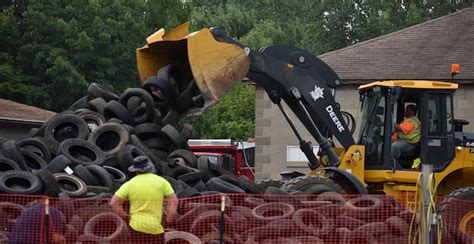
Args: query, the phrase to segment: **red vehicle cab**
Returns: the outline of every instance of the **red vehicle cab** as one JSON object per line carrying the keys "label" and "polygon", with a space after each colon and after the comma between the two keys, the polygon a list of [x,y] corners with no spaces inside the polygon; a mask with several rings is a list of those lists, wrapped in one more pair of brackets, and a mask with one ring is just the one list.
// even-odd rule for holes
{"label": "red vehicle cab", "polygon": [[223,168],[232,172],[237,176],[245,176],[251,180],[255,180],[254,169],[255,142],[231,140],[232,139],[193,139],[188,141],[191,151],[197,156],[207,156],[212,164],[222,166]]}

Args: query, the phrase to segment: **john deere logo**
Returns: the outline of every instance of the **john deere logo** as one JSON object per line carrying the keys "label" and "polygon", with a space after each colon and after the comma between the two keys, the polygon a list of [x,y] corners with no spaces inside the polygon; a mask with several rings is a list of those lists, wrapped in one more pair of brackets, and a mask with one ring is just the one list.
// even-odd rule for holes
{"label": "john deere logo", "polygon": [[324,98],[323,96],[323,92],[324,88],[322,88],[315,86],[315,87],[314,91],[311,91],[310,94],[311,96],[314,100],[315,101],[320,98]]}

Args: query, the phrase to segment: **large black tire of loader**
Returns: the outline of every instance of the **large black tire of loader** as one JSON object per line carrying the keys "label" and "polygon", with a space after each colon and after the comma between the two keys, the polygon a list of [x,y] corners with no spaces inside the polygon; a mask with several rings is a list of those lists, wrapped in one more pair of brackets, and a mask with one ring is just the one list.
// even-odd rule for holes
{"label": "large black tire of loader", "polygon": [[262,180],[257,180],[255,183],[263,189],[264,192],[269,186],[280,188],[285,182],[279,180],[271,179],[260,179]]}
{"label": "large black tire of loader", "polygon": [[284,183],[281,187],[281,189],[287,191],[294,190],[298,190],[307,194],[319,194],[327,192],[334,192],[340,194],[345,194],[346,192],[335,182],[331,179],[319,176],[301,176],[292,179]]}
{"label": "large black tire of loader", "polygon": [[443,225],[448,233],[452,236],[456,243],[470,243],[474,240],[474,236],[472,228],[469,224],[473,219],[474,194],[474,187],[463,187],[453,191],[445,197],[438,207],[439,213],[442,217],[443,221]]}

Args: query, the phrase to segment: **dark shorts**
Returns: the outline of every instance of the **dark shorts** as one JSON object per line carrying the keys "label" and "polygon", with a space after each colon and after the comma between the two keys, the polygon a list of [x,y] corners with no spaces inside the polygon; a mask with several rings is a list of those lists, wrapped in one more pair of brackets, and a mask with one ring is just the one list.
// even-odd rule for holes
{"label": "dark shorts", "polygon": [[148,234],[141,232],[136,231],[130,228],[131,236],[130,234],[131,240],[130,238],[130,243],[165,243],[164,233],[160,234],[152,235],[154,234]]}

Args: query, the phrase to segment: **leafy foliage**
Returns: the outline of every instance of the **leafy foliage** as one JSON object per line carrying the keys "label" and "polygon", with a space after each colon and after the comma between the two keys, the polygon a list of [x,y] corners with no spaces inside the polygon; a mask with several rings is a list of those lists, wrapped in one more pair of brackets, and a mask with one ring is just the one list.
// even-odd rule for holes
{"label": "leafy foliage", "polygon": [[[398,30],[431,19],[445,15],[465,7],[472,7],[472,1],[416,0],[395,0],[391,1],[369,0],[337,1],[287,0],[191,0],[187,1],[177,0],[152,1],[148,0],[122,1],[108,0],[51,0],[47,1],[17,1],[25,4],[20,6],[13,1],[3,1],[0,5],[2,11],[0,15],[0,97],[56,111],[63,110],[84,94],[89,83],[97,82],[120,94],[126,87],[139,85],[135,62],[135,49],[144,45],[146,37],[162,27],[169,30],[191,19],[192,30],[222,25],[231,36],[255,50],[273,44],[286,44],[305,49],[317,55]],[[196,127],[195,137],[210,138],[247,138],[254,134],[254,86],[238,85],[213,108],[200,117],[187,119]]]}

